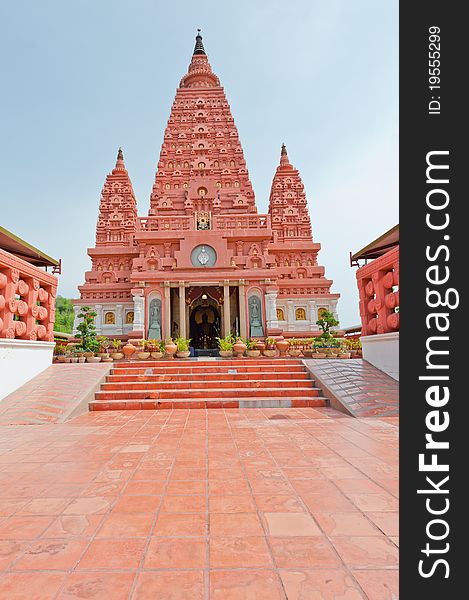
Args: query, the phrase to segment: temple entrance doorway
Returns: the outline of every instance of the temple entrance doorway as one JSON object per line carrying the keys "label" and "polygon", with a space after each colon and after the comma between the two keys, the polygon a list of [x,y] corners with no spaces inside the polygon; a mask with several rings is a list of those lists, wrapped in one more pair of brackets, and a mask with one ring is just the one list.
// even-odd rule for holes
{"label": "temple entrance doorway", "polygon": [[207,350],[217,348],[217,342],[216,338],[221,336],[221,316],[219,308],[214,300],[208,297],[195,302],[191,310],[189,319],[191,344],[196,350]]}

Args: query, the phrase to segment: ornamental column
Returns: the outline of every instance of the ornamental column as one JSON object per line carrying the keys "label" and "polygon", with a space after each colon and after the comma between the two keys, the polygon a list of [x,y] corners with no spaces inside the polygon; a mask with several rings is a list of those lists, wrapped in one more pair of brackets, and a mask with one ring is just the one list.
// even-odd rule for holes
{"label": "ornamental column", "polygon": [[136,288],[138,289],[132,289],[131,293],[133,297],[134,307],[134,313],[133,330],[134,332],[138,331],[144,335],[144,302],[143,289]]}
{"label": "ornamental column", "polygon": [[294,309],[293,304],[293,300],[287,300],[287,331],[291,331],[295,329],[294,325],[295,321]]}
{"label": "ornamental column", "polygon": [[119,334],[123,334],[123,305],[121,304],[117,304],[116,307],[116,317],[115,324],[116,330]]}
{"label": "ornamental column", "polygon": [[96,304],[94,308],[95,312],[97,313],[95,319],[95,326],[97,335],[100,335],[102,331],[102,305],[100,304]]}
{"label": "ornamental column", "polygon": [[310,323],[310,328],[311,330],[315,330],[317,328],[316,324],[317,318],[317,310],[316,301],[314,300],[309,300],[308,303],[308,316]]}
{"label": "ornamental column", "polygon": [[222,335],[227,336],[231,331],[231,320],[230,313],[231,315],[230,304],[230,296],[229,281],[224,281],[223,284],[224,299],[223,316],[223,331]]}
{"label": "ornamental column", "polygon": [[179,284],[179,317],[180,321],[179,326],[179,335],[184,338],[188,337],[187,336],[186,325],[186,319],[185,288],[185,283],[180,281]]}
{"label": "ornamental column", "polygon": [[246,338],[248,337],[247,329],[246,312],[246,302],[245,281],[240,279],[238,288],[239,296],[239,302],[240,324],[240,333],[241,337]]}
{"label": "ornamental column", "polygon": [[170,287],[170,283],[167,281],[163,283],[164,291],[164,314],[165,318],[164,319],[163,336],[165,340],[169,339],[171,336],[171,311],[170,292],[171,288]]}
{"label": "ornamental column", "polygon": [[277,298],[277,291],[270,291],[265,294],[266,317],[267,323],[267,329],[278,329],[277,308],[276,302]]}

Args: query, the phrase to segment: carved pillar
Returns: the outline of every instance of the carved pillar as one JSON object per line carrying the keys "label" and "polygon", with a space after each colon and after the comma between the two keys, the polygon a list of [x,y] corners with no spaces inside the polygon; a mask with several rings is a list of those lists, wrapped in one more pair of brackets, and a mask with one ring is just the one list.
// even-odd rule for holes
{"label": "carved pillar", "polygon": [[95,318],[95,323],[96,331],[97,335],[101,335],[102,331],[102,305],[100,304],[96,304],[94,308],[94,309],[97,314]]}
{"label": "carved pillar", "polygon": [[239,294],[239,302],[240,324],[240,336],[246,338],[248,335],[247,331],[246,308],[246,302],[245,281],[240,279],[238,288]]}
{"label": "carved pillar", "polygon": [[229,281],[224,281],[223,284],[224,299],[223,314],[223,330],[222,335],[226,336],[230,333],[231,329],[230,316],[230,296]]}
{"label": "carved pillar", "polygon": [[277,309],[277,292],[272,291],[265,294],[266,317],[267,323],[267,329],[274,329],[278,328]]}
{"label": "carved pillar", "polygon": [[131,292],[133,297],[134,305],[134,312],[133,331],[144,332],[144,304],[143,289],[132,289]]}
{"label": "carved pillar", "polygon": [[164,313],[165,317],[164,319],[163,336],[165,340],[171,338],[171,315],[170,286],[170,282],[163,282],[164,290]]}
{"label": "carved pillar", "polygon": [[121,304],[117,304],[116,307],[116,321],[115,323],[116,331],[121,334],[123,333],[123,305]]}
{"label": "carved pillar", "polygon": [[287,300],[287,330],[289,331],[294,330],[295,317],[294,312],[293,300]]}
{"label": "carved pillar", "polygon": [[339,321],[337,310],[337,304],[338,302],[335,298],[334,300],[330,300],[330,309],[333,314],[335,319],[338,321]]}
{"label": "carved pillar", "polygon": [[308,316],[310,323],[310,329],[313,330],[317,329],[316,321],[318,320],[317,315],[317,310],[316,301],[314,300],[309,300],[308,303]]}
{"label": "carved pillar", "polygon": [[179,282],[179,331],[179,335],[184,338],[187,337],[186,324],[186,315],[185,292],[185,282]]}

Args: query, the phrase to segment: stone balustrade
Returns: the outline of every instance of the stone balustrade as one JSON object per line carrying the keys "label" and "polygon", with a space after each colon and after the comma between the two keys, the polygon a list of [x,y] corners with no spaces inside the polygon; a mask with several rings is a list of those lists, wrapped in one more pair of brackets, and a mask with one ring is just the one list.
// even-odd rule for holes
{"label": "stone balustrade", "polygon": [[213,229],[227,230],[234,229],[266,229],[271,228],[270,215],[262,215],[257,214],[253,215],[215,215],[213,218]]}
{"label": "stone balustrade", "polygon": [[399,332],[399,247],[397,246],[370,263],[358,269],[356,274],[359,291],[359,306],[362,325],[362,335],[367,336],[386,333]]}
{"label": "stone balustrade", "polygon": [[54,342],[53,330],[55,318],[55,300],[58,283],[56,277],[0,249],[0,338]]}
{"label": "stone balustrade", "polygon": [[[151,216],[138,218],[138,229],[143,232],[185,231],[196,229],[196,220],[194,216],[185,216],[175,215],[173,216]],[[271,225],[270,215],[256,215],[212,215],[211,228],[215,230],[254,229],[269,229]]]}
{"label": "stone balustrade", "polygon": [[143,232],[147,231],[152,232],[177,231],[186,231],[194,228],[194,219],[192,216],[153,216],[138,218],[138,229]]}

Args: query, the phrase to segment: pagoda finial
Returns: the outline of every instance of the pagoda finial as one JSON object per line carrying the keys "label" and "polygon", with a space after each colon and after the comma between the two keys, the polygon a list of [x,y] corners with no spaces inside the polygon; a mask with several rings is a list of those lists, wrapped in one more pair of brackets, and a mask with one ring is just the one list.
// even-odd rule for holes
{"label": "pagoda finial", "polygon": [[123,151],[121,147],[119,147],[117,155],[116,166],[115,164],[115,169],[120,170],[125,170],[124,160]]}
{"label": "pagoda finial", "polygon": [[281,153],[280,164],[281,166],[290,164],[289,161],[286,147],[284,143],[282,143],[281,149]]}
{"label": "pagoda finial", "polygon": [[200,35],[201,30],[199,27],[197,30],[196,42],[193,54],[196,55],[200,54],[204,55],[206,54],[203,43],[201,33]]}

